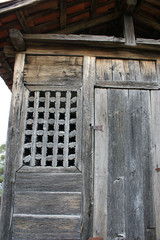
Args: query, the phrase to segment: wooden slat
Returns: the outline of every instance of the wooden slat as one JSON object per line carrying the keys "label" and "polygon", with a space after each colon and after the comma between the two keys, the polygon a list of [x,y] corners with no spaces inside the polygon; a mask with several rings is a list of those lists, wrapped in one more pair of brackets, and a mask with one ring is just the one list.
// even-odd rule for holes
{"label": "wooden slat", "polygon": [[82,146],[82,163],[83,181],[84,187],[85,185],[83,192],[83,220],[82,233],[83,239],[87,239],[92,235],[93,213],[93,209],[91,204],[93,197],[93,180],[91,176],[93,176],[93,133],[90,126],[94,124],[94,92],[95,70],[95,58],[86,56],[84,57],[83,70],[83,90],[82,88],[83,94],[83,110],[82,114],[83,118],[82,122],[83,126],[82,141],[83,145]]}
{"label": "wooden slat", "polygon": [[156,66],[156,62],[154,61],[140,61],[140,65],[141,73],[142,81],[145,82],[156,82],[157,80]]}
{"label": "wooden slat", "polygon": [[[126,151],[128,146],[127,143],[128,140],[127,135],[128,134],[127,129],[127,108],[128,90],[108,90],[108,179],[107,183],[108,187],[107,216],[107,237],[111,239],[115,236],[125,238],[126,235],[125,220],[126,211],[125,206],[125,189],[124,184],[125,176],[126,168],[125,170]],[[106,122],[107,125],[107,119]]]}
{"label": "wooden slat", "polygon": [[47,147],[46,148],[47,144],[47,140],[48,142],[47,135],[48,129],[48,125],[49,109],[49,104],[50,94],[51,93],[47,92],[45,94],[45,105],[44,120],[43,130],[44,130],[43,136],[42,151],[42,160],[41,165],[44,166],[46,165],[46,161]]}
{"label": "wooden slat", "polygon": [[69,214],[80,215],[81,211],[81,193],[74,193],[70,192],[66,193],[46,192],[17,192],[15,193],[14,204],[14,213],[17,214],[31,214],[29,213],[36,214],[44,214],[48,215],[61,214],[65,215]]}
{"label": "wooden slat", "polygon": [[134,28],[133,19],[131,15],[124,15],[124,32],[125,40],[127,45],[136,45],[135,37]]}
{"label": "wooden slat", "polygon": [[23,37],[21,33],[18,29],[10,29],[9,31],[9,35],[14,48],[15,48],[15,50],[19,52],[24,51],[25,51],[26,48],[25,43]]}
{"label": "wooden slat", "polygon": [[152,113],[151,117],[152,129],[152,141],[153,161],[153,177],[154,181],[153,185],[154,189],[154,204],[155,208],[156,224],[156,238],[159,239],[160,239],[160,227],[159,229],[160,223],[160,186],[159,188],[160,180],[160,173],[155,169],[160,168],[160,126],[159,122],[160,116],[160,110],[159,106],[160,100],[160,92],[158,91],[152,91],[151,94],[151,101]]}
{"label": "wooden slat", "polygon": [[99,131],[95,131],[95,150],[94,183],[94,201],[93,224],[93,235],[98,237],[99,236],[103,236],[104,239],[107,239],[107,193],[108,171],[108,125],[107,96],[107,90],[105,89],[95,89],[95,125],[99,126],[100,125],[104,126],[103,127],[103,132]]}
{"label": "wooden slat", "polygon": [[42,215],[38,216],[32,215],[34,216],[20,215],[14,215],[13,218],[13,239],[20,240],[45,240],[43,239],[48,240],[54,239],[52,240],[63,239],[69,240],[71,239],[76,240],[80,239],[80,219],[77,217],[65,217],[50,215],[52,216],[44,216]]}
{"label": "wooden slat", "polygon": [[56,92],[56,96],[55,109],[55,117],[54,132],[54,140],[53,151],[53,155],[52,166],[55,167],[57,166],[57,161],[58,145],[58,139],[59,123],[59,117],[60,101],[60,97],[61,93],[60,92]]}
{"label": "wooden slat", "polygon": [[68,164],[69,147],[69,126],[70,114],[70,110],[71,92],[69,91],[67,91],[66,96],[66,105],[65,120],[65,127],[64,142],[64,151],[63,149],[64,153],[63,151],[64,159],[63,166],[66,167],[70,166]]}
{"label": "wooden slat", "polygon": [[30,164],[31,166],[35,166],[35,161],[36,149],[36,145],[37,131],[38,115],[39,98],[39,92],[35,92],[34,103],[34,111],[33,116],[34,114],[34,120],[32,130],[33,128],[32,134],[32,138],[31,153],[31,160]]}
{"label": "wooden slat", "polygon": [[81,174],[77,173],[72,173],[68,174],[62,173],[64,174],[54,173],[25,173],[21,172],[23,173],[17,173],[16,176],[16,191],[57,191],[76,192],[80,192],[82,189],[82,178]]}
{"label": "wooden slat", "polygon": [[14,186],[15,176],[15,172],[17,169],[19,165],[18,156],[20,145],[20,138],[19,129],[21,118],[21,102],[23,98],[23,81],[22,81],[25,56],[24,54],[18,54],[16,55],[14,71],[13,86],[13,93],[12,97],[10,113],[10,117],[8,129],[7,141],[7,147],[5,161],[5,170],[3,187],[2,204],[1,214],[0,233],[0,239],[6,240],[10,238],[11,238],[11,230],[10,225],[12,218],[12,213],[13,209],[12,202],[12,193]]}
{"label": "wooden slat", "polygon": [[61,29],[65,28],[66,26],[67,20],[66,9],[67,7],[66,0],[61,0],[60,3],[60,25]]}
{"label": "wooden slat", "polygon": [[16,14],[21,25],[24,31],[24,32],[29,33],[31,33],[31,31],[27,23],[26,18],[25,18],[22,10],[18,10],[17,9]]}

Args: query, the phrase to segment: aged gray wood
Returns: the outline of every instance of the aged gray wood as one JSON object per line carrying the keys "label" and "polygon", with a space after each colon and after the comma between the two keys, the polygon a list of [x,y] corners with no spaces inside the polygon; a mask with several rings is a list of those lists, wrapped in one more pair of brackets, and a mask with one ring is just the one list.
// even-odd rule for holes
{"label": "aged gray wood", "polygon": [[[96,79],[98,84],[104,82],[109,85],[121,85],[125,87],[137,87],[137,88],[146,86],[146,88],[153,87],[158,85],[157,78],[158,73],[157,64],[156,60],[150,60],[148,61],[142,60],[112,59],[105,59],[97,58],[96,63]],[[113,82],[111,81],[115,82],[117,83],[111,83]]]}
{"label": "aged gray wood", "polygon": [[35,172],[40,173],[54,173],[52,172],[57,173],[80,173],[79,169],[78,169],[74,166],[68,167],[70,168],[58,167],[60,168],[55,167],[45,166],[46,167],[40,166],[33,167],[27,166],[22,166],[18,171],[18,172],[23,173],[37,173]]}
{"label": "aged gray wood", "polygon": [[27,60],[25,65],[24,76],[24,80],[26,84],[33,85],[37,84],[38,85],[49,85],[47,84],[53,85],[66,86],[70,84],[73,85],[80,85],[82,81],[82,59],[81,57],[77,57],[57,56],[27,56]]}
{"label": "aged gray wood", "polygon": [[92,237],[93,229],[92,231],[93,219],[93,178],[92,180],[93,174],[93,134],[94,134],[90,126],[94,124],[94,91],[95,69],[95,58],[86,56],[84,57],[83,70],[83,90],[82,88],[83,94],[83,113],[82,111],[83,116],[82,125],[83,123],[82,141],[83,145],[82,146],[82,162],[83,184],[83,206],[82,217],[83,215],[82,224],[82,238],[83,240],[88,239],[91,235]]}
{"label": "aged gray wood", "polygon": [[160,186],[159,188],[160,180],[160,172],[159,172],[154,169],[159,168],[160,168],[160,126],[159,122],[160,116],[160,110],[159,106],[160,100],[160,92],[158,91],[152,91],[151,94],[151,101],[152,113],[151,117],[152,129],[152,141],[153,161],[153,174],[154,180],[153,184],[154,190],[154,199],[156,227],[156,238],[159,239],[160,239],[160,227],[159,229],[160,223]]}
{"label": "aged gray wood", "polygon": [[76,139],[77,144],[76,149],[76,153],[75,166],[77,166],[77,167],[81,172],[82,168],[81,166],[82,164],[81,154],[82,146],[82,89],[80,88],[77,92],[77,119],[76,130],[77,134]]}
{"label": "aged gray wood", "polygon": [[57,163],[57,159],[58,145],[58,138],[59,122],[59,117],[60,101],[60,92],[56,92],[56,99],[55,114],[55,118],[54,133],[54,142],[53,151],[53,155],[52,166],[55,167],[56,167]]}
{"label": "aged gray wood", "polygon": [[125,14],[124,17],[124,29],[125,43],[128,45],[136,45],[135,35],[134,30],[133,17],[130,15]]}
{"label": "aged gray wood", "polygon": [[64,153],[63,151],[64,157],[64,167],[67,167],[68,165],[68,157],[69,153],[68,149],[69,150],[68,146],[69,142],[69,127],[70,113],[70,109],[71,101],[70,103],[71,97],[71,92],[68,92],[67,90],[66,101],[66,106],[65,121],[65,127],[64,142]]}
{"label": "aged gray wood", "polygon": [[18,172],[17,174],[16,172],[16,191],[60,191],[73,192],[77,191],[80,192],[82,189],[82,175],[78,173],[66,173],[61,174],[57,173],[22,173]]}
{"label": "aged gray wood", "polygon": [[37,131],[38,115],[39,98],[39,92],[35,92],[34,107],[34,111],[33,116],[34,114],[33,127],[32,138],[31,153],[31,166],[35,166],[36,149],[36,143],[37,133],[36,135]]}
{"label": "aged gray wood", "polygon": [[128,139],[126,130],[128,118],[127,120],[127,108],[128,90],[108,90],[108,99],[105,101],[108,101],[108,161],[108,180],[106,184],[108,185],[108,190],[107,213],[107,239],[121,238],[124,239],[126,235],[125,216],[126,212],[125,205],[125,171],[126,173],[125,164],[126,157],[127,143]]}
{"label": "aged gray wood", "polygon": [[25,192],[21,191],[23,192],[15,192],[14,205],[14,213],[17,214],[21,213],[24,214],[31,214],[29,213],[36,214],[46,214],[50,215],[59,214],[68,215],[66,214],[72,215],[70,214],[76,215],[80,215],[81,211],[81,193],[74,192]]}
{"label": "aged gray wood", "polygon": [[5,162],[5,169],[3,189],[2,204],[1,216],[0,231],[0,240],[6,240],[10,239],[11,235],[11,225],[10,225],[12,218],[13,205],[12,204],[12,194],[14,186],[15,180],[15,171],[17,170],[18,164],[18,158],[20,150],[19,143],[20,145],[20,140],[19,127],[21,119],[21,105],[23,97],[23,90],[22,92],[23,86],[22,79],[23,75],[23,71],[25,56],[24,54],[17,54],[16,57],[14,70],[13,87],[12,103],[11,106],[9,123],[7,139],[7,148]]}
{"label": "aged gray wood", "polygon": [[80,217],[76,216],[73,215],[72,217],[60,215],[61,216],[47,215],[30,215],[32,216],[25,215],[21,215],[15,214],[17,215],[13,215],[13,239],[16,240],[45,240],[51,240],[64,239],[69,240],[71,239],[76,240],[80,239]]}
{"label": "aged gray wood", "polygon": [[44,133],[43,136],[42,151],[42,166],[45,166],[46,164],[46,156],[47,148],[46,150],[47,141],[47,137],[48,123],[49,107],[49,102],[50,94],[51,93],[47,92],[45,94],[45,107],[44,120],[44,124],[43,129]]}
{"label": "aged gray wood", "polygon": [[108,170],[108,122],[107,99],[107,89],[95,89],[95,125],[97,126],[102,125],[103,131],[103,132],[99,131],[95,131],[95,153],[94,176],[94,201],[93,222],[93,236],[103,236],[105,240],[106,238],[107,240],[107,192]]}
{"label": "aged gray wood", "polygon": [[9,31],[9,35],[12,43],[16,51],[20,52],[21,51],[25,51],[26,48],[25,43],[23,37],[23,36],[19,30],[17,29],[10,29]]}

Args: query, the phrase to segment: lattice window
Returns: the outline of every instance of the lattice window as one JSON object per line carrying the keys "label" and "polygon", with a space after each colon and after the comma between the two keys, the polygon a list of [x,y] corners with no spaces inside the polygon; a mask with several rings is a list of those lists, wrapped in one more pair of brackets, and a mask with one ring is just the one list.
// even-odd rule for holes
{"label": "lattice window", "polygon": [[31,166],[41,166],[64,167],[70,167],[76,165],[77,145],[78,107],[78,91],[72,91],[67,91],[32,91],[29,93],[26,120],[25,136],[24,143],[23,164]]}

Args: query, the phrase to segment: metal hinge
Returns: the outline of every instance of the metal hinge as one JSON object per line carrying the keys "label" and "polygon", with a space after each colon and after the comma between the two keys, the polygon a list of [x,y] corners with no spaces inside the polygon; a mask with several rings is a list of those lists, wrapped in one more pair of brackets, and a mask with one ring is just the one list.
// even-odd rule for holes
{"label": "metal hinge", "polygon": [[101,131],[103,132],[103,125],[91,125],[90,123],[90,127],[94,130]]}

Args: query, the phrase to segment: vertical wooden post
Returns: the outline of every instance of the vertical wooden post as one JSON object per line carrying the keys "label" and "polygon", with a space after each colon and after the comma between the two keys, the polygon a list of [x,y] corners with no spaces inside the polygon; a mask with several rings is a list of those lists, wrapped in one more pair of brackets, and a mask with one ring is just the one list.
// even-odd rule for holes
{"label": "vertical wooden post", "polygon": [[2,209],[1,213],[0,232],[0,240],[10,240],[11,238],[11,222],[13,210],[13,191],[15,179],[15,172],[18,166],[18,158],[20,151],[19,144],[20,138],[19,129],[21,118],[21,113],[23,93],[23,81],[22,83],[23,75],[23,70],[24,66],[25,54],[17,54],[16,57],[15,62],[13,82],[13,87],[12,92],[13,90],[12,99],[10,113],[9,123],[8,127],[7,146],[5,164],[5,168],[4,181],[2,199]]}
{"label": "vertical wooden post", "polygon": [[127,45],[136,45],[135,37],[134,28],[133,19],[131,15],[126,15],[125,13],[124,18],[124,33],[126,44]]}
{"label": "vertical wooden post", "polygon": [[93,225],[93,171],[93,132],[90,126],[90,125],[94,123],[94,92],[95,70],[95,58],[86,56],[84,57],[83,68],[83,119],[82,126],[83,124],[82,149],[82,162],[83,184],[84,185],[83,192],[83,209],[82,232],[82,238],[83,240],[88,239],[91,235],[92,237]]}

